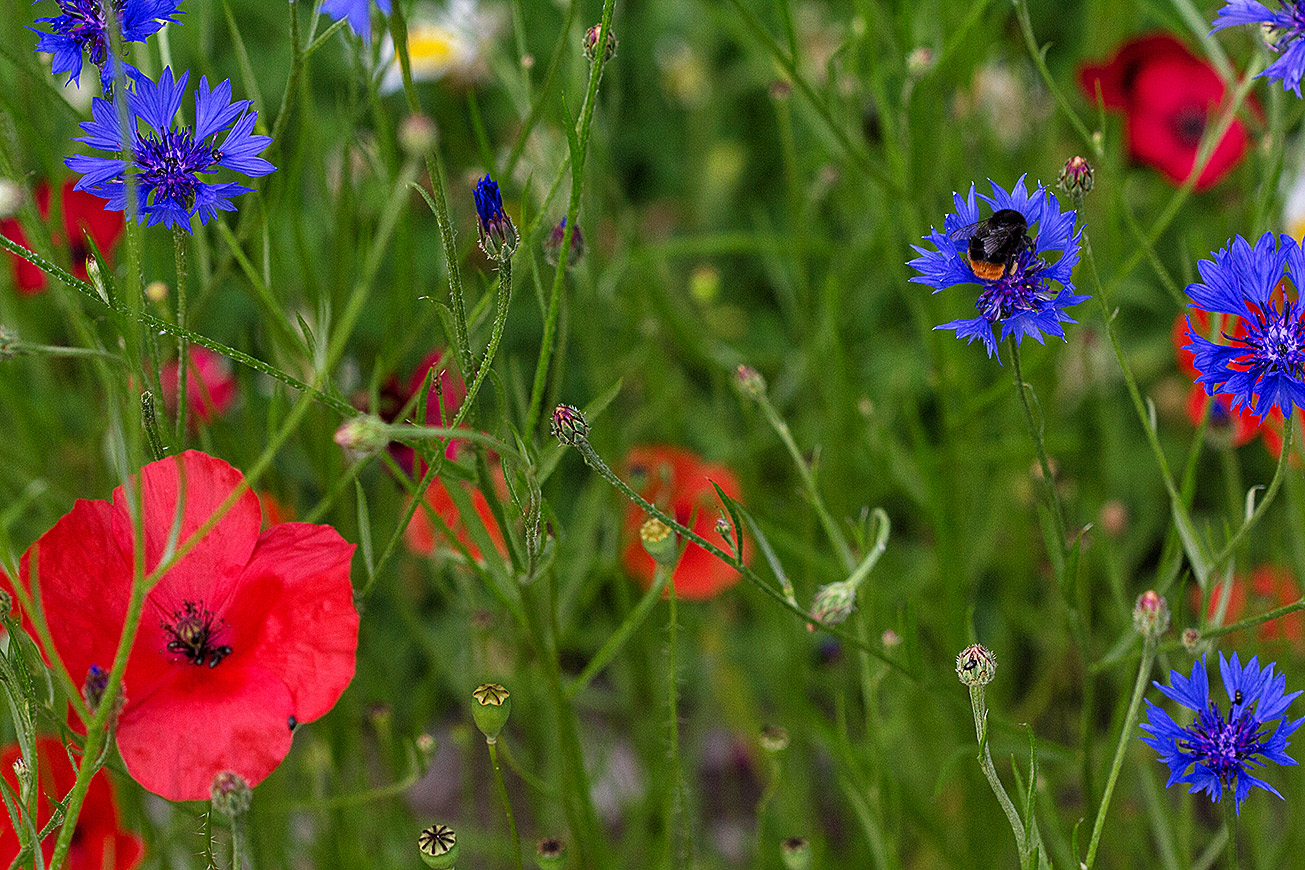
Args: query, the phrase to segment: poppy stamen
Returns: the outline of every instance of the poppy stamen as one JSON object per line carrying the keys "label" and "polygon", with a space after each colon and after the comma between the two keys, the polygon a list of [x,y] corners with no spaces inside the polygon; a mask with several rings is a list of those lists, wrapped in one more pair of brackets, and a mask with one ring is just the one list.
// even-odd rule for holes
{"label": "poppy stamen", "polygon": [[171,639],[166,645],[166,651],[183,656],[185,660],[195,665],[207,664],[209,668],[214,668],[233,652],[230,646],[216,643],[226,623],[204,607],[202,603],[185,600],[182,609],[173,612],[171,622],[165,621],[160,624]]}

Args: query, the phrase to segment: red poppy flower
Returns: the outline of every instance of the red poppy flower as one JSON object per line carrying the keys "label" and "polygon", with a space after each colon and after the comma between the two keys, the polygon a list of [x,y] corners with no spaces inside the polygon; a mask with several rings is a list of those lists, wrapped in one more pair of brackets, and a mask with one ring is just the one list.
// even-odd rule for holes
{"label": "red poppy flower", "polygon": [[[1301,590],[1290,573],[1271,565],[1265,565],[1254,569],[1248,583],[1244,576],[1235,576],[1223,624],[1229,624],[1252,615],[1295,602],[1300,598]],[[1299,646],[1305,638],[1305,613],[1295,612],[1279,619],[1264,623],[1256,628],[1256,637],[1261,640],[1286,639]],[[1208,614],[1212,619],[1219,611],[1223,586],[1216,586],[1211,594]],[[1193,588],[1193,604],[1199,609],[1200,590]],[[1248,585],[1253,605],[1248,609]]]}
{"label": "red poppy flower", "polygon": [[[691,452],[681,448],[658,445],[633,447],[625,460],[625,469],[633,485],[644,498],[671,514],[680,523],[688,526],[697,534],[727,550],[728,546],[714,528],[723,510],[712,483],[733,498],[741,498],[741,488],[734,473],[723,465],[706,462]],[[689,543],[672,575],[677,596],[688,599],[708,599],[738,582],[736,571],[697,545]],[[625,526],[627,541],[621,556],[627,571],[645,586],[651,584],[656,564],[643,548],[637,532],[647,516],[632,502],[626,512]]]}
{"label": "red poppy flower", "polygon": [[294,520],[295,511],[292,505],[288,505],[272,494],[264,491],[259,491],[258,496],[262,513],[262,522],[260,528],[262,530]]}
{"label": "red poppy flower", "polygon": [[[448,425],[459,410],[466,394],[465,384],[450,363],[446,363],[444,349],[434,349],[424,358],[404,384],[394,375],[380,388],[377,414],[388,423],[398,422],[398,414],[421,390],[431,369],[436,368],[438,372],[427,392],[424,425],[436,427]],[[417,467],[415,451],[408,445],[396,442],[389,444],[389,452],[408,475],[419,474],[424,469]],[[454,457],[457,442],[450,442],[445,454],[450,458]],[[361,409],[367,410],[367,397],[363,396],[353,404]]]}
{"label": "red poppy flower", "polygon": [[[1195,165],[1198,145],[1210,117],[1214,116],[1225,94],[1225,86],[1213,68],[1169,34],[1156,34],[1127,41],[1107,64],[1082,66],[1079,72],[1080,85],[1087,99],[1095,104],[1099,88],[1104,107],[1124,110],[1127,148],[1131,158],[1157,169],[1177,186],[1185,180]],[[1248,134],[1240,120],[1235,118],[1196,182],[1196,190],[1204,190],[1221,180],[1240,160],[1248,145]]]}
{"label": "red poppy flower", "polygon": [[[62,185],[62,234],[57,229],[53,233],[53,241],[57,247],[68,246],[70,271],[77,277],[86,280],[85,261],[91,254],[84,237],[89,234],[104,257],[111,262],[111,250],[123,231],[123,213],[104,209],[105,200],[83,191],[74,189],[75,179],[70,178]],[[15,283],[22,295],[33,295],[46,287],[46,275],[34,265],[10,253]],[[0,222],[0,234],[26,247],[31,247],[17,220],[10,218]],[[42,220],[48,220],[50,212],[50,186],[42,181],[35,191],[36,204]]]}
{"label": "red poppy flower", "polygon": [[[65,870],[131,870],[141,864],[144,853],[143,841],[136,834],[120,829],[117,809],[107,774],[99,773],[92,778],[73,834]],[[42,793],[37,802],[36,829],[41,830],[52,816],[52,801],[61,801],[73,786],[76,776],[62,743],[54,737],[37,738],[39,785]],[[19,841],[10,824],[0,825],[0,865],[8,867],[19,853]],[[18,789],[12,765],[21,757],[19,745],[12,744],[0,750],[0,775],[13,789]],[[53,833],[42,842],[42,851],[46,864],[51,858],[57,837]]]}
{"label": "red poppy flower", "polygon": [[[404,541],[410,552],[423,557],[431,557],[440,551],[449,549],[451,545],[444,533],[431,518],[431,513],[440,518],[453,534],[458,543],[465,547],[473,560],[482,557],[479,547],[474,543],[457,507],[444,482],[436,477],[425,492],[425,506],[417,510],[404,533]],[[505,540],[484,494],[468,481],[450,484],[460,486],[468,493],[473,507],[486,529],[495,548],[502,556],[507,553]],[[500,499],[507,496],[506,484],[500,467],[492,469]]]}
{"label": "red poppy flower", "polygon": [[[205,347],[193,344],[188,346],[189,362],[186,375],[186,391],[189,420],[196,426],[200,423],[209,423],[229,410],[236,399],[237,381],[228,358]],[[176,359],[167,361],[160,372],[160,383],[165,404],[170,413],[176,414],[180,365]]]}
{"label": "red poppy flower", "polygon": [[[255,493],[247,490],[199,542],[151,588],[124,678],[125,705],[119,717],[117,744],[129,774],[146,788],[170,800],[206,800],[214,774],[230,769],[255,786],[279,764],[291,747],[292,721],[304,724],[327,713],[354,674],[358,623],[349,576],[353,548],[330,526],[286,522],[260,533],[260,507]],[[81,500],[21,558],[21,582],[30,588],[33,572],[39,577],[46,617],[55,647],[74,682],[80,684],[93,664],[107,669],[114,656],[125,617],[133,573],[134,535],[127,501],[120,487],[110,501]],[[141,472],[146,571],[154,569],[169,546],[184,471],[185,500],[178,540],[186,541],[239,485],[243,475],[225,462],[194,450],[146,465]]]}

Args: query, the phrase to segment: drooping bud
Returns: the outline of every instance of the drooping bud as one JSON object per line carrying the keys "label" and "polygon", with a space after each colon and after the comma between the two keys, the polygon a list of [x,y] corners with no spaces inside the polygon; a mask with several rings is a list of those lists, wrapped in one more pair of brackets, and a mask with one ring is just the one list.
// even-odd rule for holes
{"label": "drooping bud", "polygon": [[651,517],[640,527],[640,539],[645,550],[658,564],[668,568],[673,568],[677,560],[677,549],[675,536],[671,528],[657,518]]}
{"label": "drooping bud", "polygon": [[961,682],[967,686],[986,686],[994,677],[997,664],[995,655],[981,644],[974,644],[964,649],[958,656],[956,663],[956,672]]}
{"label": "drooping bud", "polygon": [[790,837],[781,842],[781,856],[786,870],[807,870],[811,865],[811,858],[810,845],[804,837]]}
{"label": "drooping bud", "polygon": [[759,741],[764,750],[773,754],[781,752],[788,747],[790,740],[789,732],[781,726],[767,725],[761,729]]}
{"label": "drooping bud", "polygon": [[1152,589],[1140,594],[1133,610],[1133,623],[1136,631],[1148,640],[1158,640],[1167,630],[1170,623],[1170,611],[1166,600]]}
{"label": "drooping bud", "polygon": [[[583,50],[585,58],[592,62],[595,57],[601,32],[601,24],[595,24],[586,31],[583,40]],[[605,47],[603,63],[610,62],[615,55],[618,45],[613,28],[609,25]]]}
{"label": "drooping bud", "polygon": [[518,246],[519,238],[515,226],[504,210],[499,186],[486,174],[478,182],[473,192],[478,220],[478,230],[481,248],[487,256],[501,263],[509,259]]}
{"label": "drooping bud", "polygon": [[[565,215],[552,229],[543,242],[543,251],[545,259],[550,265],[557,266],[561,259],[561,253],[566,227]],[[584,237],[580,227],[576,224],[572,229],[567,263],[568,267],[574,266],[583,256],[585,252],[585,246]]]}
{"label": "drooping bud", "polygon": [[539,870],[560,870],[564,865],[566,846],[562,840],[550,837],[538,840],[536,846],[536,862]]}
{"label": "drooping bud", "polygon": [[1181,642],[1185,650],[1189,653],[1194,655],[1198,653],[1202,644],[1202,637],[1198,629],[1190,627],[1183,630],[1181,637]]}
{"label": "drooping bud", "polygon": [[244,778],[231,770],[224,770],[215,775],[211,785],[210,793],[213,809],[229,818],[237,818],[247,812],[252,801],[252,790]]}
{"label": "drooping bud", "polygon": [[844,622],[855,608],[856,585],[846,580],[828,584],[819,588],[813,601],[810,614],[813,621],[822,625],[834,625]]}
{"label": "drooping bud", "polygon": [[1075,156],[1066,161],[1058,179],[1058,187],[1076,200],[1080,199],[1093,188],[1094,178],[1094,171],[1086,159],[1081,156]]}
{"label": "drooping bud", "polygon": [[454,870],[459,851],[459,847],[455,832],[446,825],[436,824],[421,830],[417,842],[420,855],[427,866],[439,870]]}
{"label": "drooping bud", "polygon": [[511,709],[510,693],[501,685],[496,683],[482,684],[473,691],[473,718],[477,727],[491,744],[495,742],[506,723]]}
{"label": "drooping bud", "polygon": [[389,427],[380,417],[373,415],[359,415],[344,422],[335,432],[334,439],[336,444],[356,457],[360,458],[378,453],[386,447],[390,440]]}
{"label": "drooping bud", "polygon": [[577,407],[560,403],[554,410],[551,421],[552,434],[562,443],[568,446],[575,446],[581,442],[587,440],[589,432],[589,425],[585,416]]}
{"label": "drooping bud", "polygon": [[398,132],[398,139],[400,146],[406,154],[412,157],[420,157],[431,151],[436,145],[438,141],[438,129],[435,123],[429,116],[418,113],[408,115],[401,123]]}
{"label": "drooping bud", "polygon": [[756,370],[744,364],[738,364],[735,373],[735,383],[743,394],[752,398],[760,398],[766,391],[766,381]]}

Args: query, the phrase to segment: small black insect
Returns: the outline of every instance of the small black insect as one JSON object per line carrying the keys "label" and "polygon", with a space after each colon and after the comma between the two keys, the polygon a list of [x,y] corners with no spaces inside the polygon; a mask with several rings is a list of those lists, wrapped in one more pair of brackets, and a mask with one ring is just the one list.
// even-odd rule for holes
{"label": "small black insect", "polygon": [[298,724],[297,719],[294,715],[290,715],[287,722],[289,730],[292,732],[294,731]]}
{"label": "small black insect", "polygon": [[954,230],[947,235],[950,240],[968,240],[968,259],[972,270],[977,277],[984,280],[997,280],[1007,273],[1021,254],[1032,247],[1033,241],[1029,236],[1027,222],[1023,214],[1013,209],[999,209],[989,218]]}

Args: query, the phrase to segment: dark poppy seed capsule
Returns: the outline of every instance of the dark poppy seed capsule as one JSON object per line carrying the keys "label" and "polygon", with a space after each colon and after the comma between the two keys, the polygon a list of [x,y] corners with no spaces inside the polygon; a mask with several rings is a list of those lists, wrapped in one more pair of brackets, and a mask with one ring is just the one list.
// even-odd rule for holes
{"label": "dark poppy seed capsule", "polygon": [[446,825],[436,824],[422,830],[418,837],[418,849],[424,863],[435,870],[454,870],[459,851],[459,845],[454,831]]}
{"label": "dark poppy seed capsule", "polygon": [[781,855],[786,870],[807,870],[811,865],[811,857],[810,846],[807,840],[801,837],[791,837],[781,841]]}
{"label": "dark poppy seed capsule", "polygon": [[536,864],[540,870],[560,870],[564,865],[566,846],[562,840],[550,837],[538,840],[536,846]]}

